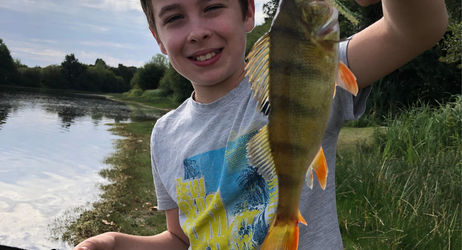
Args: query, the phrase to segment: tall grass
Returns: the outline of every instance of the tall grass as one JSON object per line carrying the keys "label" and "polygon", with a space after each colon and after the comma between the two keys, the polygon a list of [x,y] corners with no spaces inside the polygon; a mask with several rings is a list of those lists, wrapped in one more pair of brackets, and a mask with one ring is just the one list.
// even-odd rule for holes
{"label": "tall grass", "polygon": [[339,151],[337,167],[337,195],[339,222],[346,249],[462,249],[461,229],[462,163],[462,97],[458,96],[455,101],[433,110],[425,105],[405,112],[398,117],[387,121],[387,129],[376,130],[373,146],[360,146],[354,151]]}

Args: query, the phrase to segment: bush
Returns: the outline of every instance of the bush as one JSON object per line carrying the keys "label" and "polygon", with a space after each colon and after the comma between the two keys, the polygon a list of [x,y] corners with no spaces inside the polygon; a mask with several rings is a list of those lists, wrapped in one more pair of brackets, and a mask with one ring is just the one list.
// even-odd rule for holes
{"label": "bush", "polygon": [[124,96],[129,97],[139,97],[143,94],[143,90],[138,88],[134,88],[128,91],[129,92],[124,92]]}
{"label": "bush", "polygon": [[164,89],[155,89],[153,90],[145,90],[141,96],[145,98],[152,98],[163,97],[167,97],[169,93],[170,92]]}
{"label": "bush", "polygon": [[178,73],[176,71],[171,65],[166,71],[164,76],[160,82],[160,88],[167,92],[171,94],[171,99],[175,102],[180,103],[189,97],[190,97],[193,90],[193,88],[189,80],[185,78]]}
{"label": "bush", "polygon": [[70,84],[65,78],[60,66],[56,65],[51,65],[44,68],[42,68],[41,75],[42,75],[41,82],[41,86],[47,88],[67,89],[70,88]]}
{"label": "bush", "polygon": [[30,68],[26,67],[22,67],[18,69],[18,71],[20,76],[18,85],[29,87],[40,87],[41,77],[41,68],[39,67]]}

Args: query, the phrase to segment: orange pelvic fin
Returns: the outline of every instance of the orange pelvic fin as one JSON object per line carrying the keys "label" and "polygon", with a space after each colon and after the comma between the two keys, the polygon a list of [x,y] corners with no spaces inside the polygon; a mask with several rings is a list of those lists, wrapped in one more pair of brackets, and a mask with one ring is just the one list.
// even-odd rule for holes
{"label": "orange pelvic fin", "polygon": [[312,168],[316,174],[318,181],[320,185],[323,190],[327,187],[326,186],[328,171],[327,163],[325,157],[322,147],[321,147],[312,163]]}
{"label": "orange pelvic fin", "polygon": [[290,221],[287,220],[281,221],[276,217],[269,229],[266,237],[260,249],[263,250],[294,250],[298,249],[299,230],[298,223],[300,222],[306,225],[306,221],[299,212],[297,220]]}
{"label": "orange pelvic fin", "polygon": [[[356,79],[355,75],[351,71],[344,63],[340,62],[339,61],[338,70],[338,75],[336,84],[349,92],[355,96],[356,96],[359,90]],[[334,97],[335,95],[335,90],[334,92]]]}

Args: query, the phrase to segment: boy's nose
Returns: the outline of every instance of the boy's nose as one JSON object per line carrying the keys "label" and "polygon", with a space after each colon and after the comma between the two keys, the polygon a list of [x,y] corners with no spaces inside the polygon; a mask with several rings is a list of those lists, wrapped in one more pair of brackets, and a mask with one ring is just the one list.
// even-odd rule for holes
{"label": "boy's nose", "polygon": [[192,43],[196,43],[207,39],[211,37],[212,33],[207,29],[200,28],[192,31],[190,33],[188,37],[188,41]]}

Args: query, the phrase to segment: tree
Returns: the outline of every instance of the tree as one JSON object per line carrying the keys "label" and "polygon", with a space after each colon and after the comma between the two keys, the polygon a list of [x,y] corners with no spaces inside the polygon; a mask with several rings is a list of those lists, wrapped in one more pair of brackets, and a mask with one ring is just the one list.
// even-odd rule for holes
{"label": "tree", "polygon": [[101,67],[108,68],[108,67],[104,60],[100,58],[97,58],[95,62],[95,66],[100,65]]}
{"label": "tree", "polygon": [[41,77],[41,69],[40,67],[36,67],[30,68],[26,66],[18,68],[18,70],[20,78],[18,85],[30,87],[40,87]]}
{"label": "tree", "polygon": [[279,0],[270,0],[264,4],[263,5],[263,12],[265,15],[265,22],[269,20],[267,19],[271,20],[273,19],[275,15],[279,4]]}
{"label": "tree", "polygon": [[132,88],[139,88],[144,90],[149,89],[155,89],[158,87],[160,79],[162,78],[166,69],[165,61],[161,58],[165,57],[157,55],[157,56],[152,58],[151,61],[146,64],[142,67],[138,69],[133,78],[130,84]]}
{"label": "tree", "polygon": [[17,83],[19,79],[19,74],[16,67],[12,57],[8,48],[1,38],[0,41],[0,84],[7,84],[11,85]]}
{"label": "tree", "polygon": [[164,68],[165,71],[169,66],[169,63],[167,57],[162,54],[157,54],[157,55],[152,57],[151,62],[159,66]]}
{"label": "tree", "polygon": [[41,86],[47,88],[56,88],[65,89],[70,88],[69,83],[65,78],[63,72],[61,68],[61,66],[55,65],[50,65],[41,69]]}
{"label": "tree", "polygon": [[189,80],[188,80],[182,76],[170,65],[167,69],[164,76],[161,80],[158,87],[164,90],[171,94],[173,100],[179,103],[183,102],[186,99],[190,96],[193,90],[192,86]]}
{"label": "tree", "polygon": [[126,91],[130,89],[130,82],[132,79],[137,70],[137,68],[133,66],[128,67],[123,65],[124,64],[118,64],[118,67],[116,68],[112,67],[110,68],[115,75],[118,76],[122,77],[124,81],[123,87],[123,91]]}
{"label": "tree", "polygon": [[75,57],[74,54],[70,54],[65,56],[65,60],[61,63],[61,68],[65,79],[70,83],[70,87],[74,89],[80,89],[80,85],[78,81],[77,80],[82,73],[86,70],[86,66],[78,61]]}

